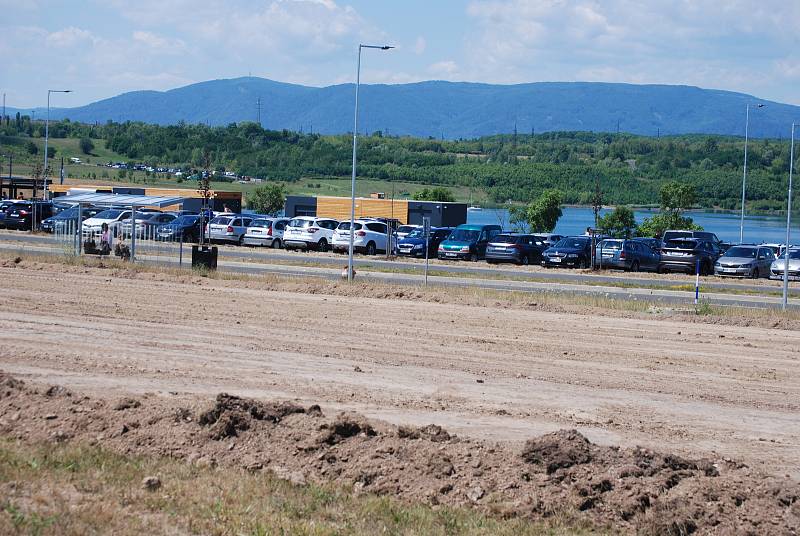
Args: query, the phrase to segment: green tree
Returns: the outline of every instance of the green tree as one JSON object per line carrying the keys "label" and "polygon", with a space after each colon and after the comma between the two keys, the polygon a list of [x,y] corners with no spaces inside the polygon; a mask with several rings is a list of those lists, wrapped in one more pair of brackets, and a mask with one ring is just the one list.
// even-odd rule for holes
{"label": "green tree", "polygon": [[455,197],[449,189],[442,187],[435,187],[427,188],[427,187],[415,192],[412,197],[414,200],[423,201],[448,202],[455,202]]}
{"label": "green tree", "polygon": [[247,195],[247,207],[259,213],[273,215],[279,213],[284,207],[285,198],[286,192],[283,184],[268,184],[257,188]]}
{"label": "green tree", "polygon": [[556,190],[546,190],[535,200],[529,204],[525,210],[526,220],[528,224],[530,232],[552,232],[562,214],[561,206],[563,197],[560,191]]}
{"label": "green tree", "polygon": [[695,204],[697,196],[695,187],[690,184],[673,181],[665,184],[661,187],[660,194],[660,205],[662,210],[675,213],[679,215],[685,210],[690,208]]}
{"label": "green tree", "polygon": [[56,151],[55,147],[49,146],[48,145],[47,154],[48,159],[51,159],[55,157]]}
{"label": "green tree", "polygon": [[80,138],[79,147],[83,154],[87,155],[91,155],[95,147],[91,139],[87,137]]}
{"label": "green tree", "polygon": [[666,230],[702,230],[702,227],[695,224],[691,218],[673,214],[675,213],[662,212],[644,220],[637,230],[641,236],[654,237],[661,237]]}
{"label": "green tree", "polygon": [[684,217],[682,213],[696,202],[696,191],[694,185],[672,181],[663,185],[660,191],[661,198],[660,213],[646,219],[639,227],[639,232],[644,236],[661,237],[666,230],[702,230],[702,227],[696,225],[690,217]]}
{"label": "green tree", "polygon": [[598,221],[598,225],[599,229],[615,238],[631,238],[636,231],[637,227],[633,210],[626,206],[617,206],[612,212],[600,217]]}
{"label": "green tree", "polygon": [[26,145],[26,149],[29,154],[34,155],[38,154],[38,147],[34,142],[30,141],[28,141]]}

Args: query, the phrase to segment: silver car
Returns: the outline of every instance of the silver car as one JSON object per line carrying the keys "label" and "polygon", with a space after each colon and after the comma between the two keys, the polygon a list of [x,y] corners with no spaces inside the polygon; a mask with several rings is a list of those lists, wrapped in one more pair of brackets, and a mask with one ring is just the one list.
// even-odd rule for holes
{"label": "silver car", "polygon": [[258,218],[252,221],[245,234],[243,243],[246,245],[271,247],[278,249],[282,247],[284,230],[289,220],[285,218]]}
{"label": "silver car", "polygon": [[774,252],[769,247],[763,246],[751,246],[741,245],[729,248],[714,264],[714,274],[718,276],[747,277],[756,279],[762,277],[768,277],[770,273],[770,268],[775,260]]}
{"label": "silver car", "polygon": [[[800,281],[800,249],[789,249],[789,271],[788,276],[789,280],[796,281]],[[782,280],[784,276],[785,266],[785,257],[778,258],[772,263],[770,271],[770,279],[778,280]]]}
{"label": "silver car", "polygon": [[254,217],[237,214],[222,214],[211,220],[207,226],[207,235],[211,243],[227,242],[242,245],[244,240],[244,236]]}

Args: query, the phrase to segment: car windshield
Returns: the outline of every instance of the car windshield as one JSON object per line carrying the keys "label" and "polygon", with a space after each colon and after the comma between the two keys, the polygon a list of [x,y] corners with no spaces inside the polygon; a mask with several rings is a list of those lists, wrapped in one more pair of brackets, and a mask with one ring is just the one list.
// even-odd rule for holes
{"label": "car windshield", "polygon": [[695,249],[697,242],[693,240],[677,239],[667,241],[666,248],[680,249],[691,250]]}
{"label": "car windshield", "polygon": [[407,236],[407,238],[424,238],[425,236],[424,229],[422,228],[415,228],[409,232]]}
{"label": "car windshield", "polygon": [[[350,229],[350,222],[342,222],[338,225],[337,230],[342,231],[349,231]],[[357,222],[353,225],[353,230],[358,230],[362,228],[362,224]]]}
{"label": "car windshield", "polygon": [[794,260],[800,259],[800,250],[790,250],[789,253],[789,259],[796,259]]}
{"label": "car windshield", "polygon": [[[153,219],[156,215],[160,214],[156,212],[150,213],[151,212],[145,213],[143,213],[137,212],[136,217],[137,222]],[[129,221],[132,218],[128,218]]]}
{"label": "car windshield", "polygon": [[417,228],[418,227],[407,225],[402,225],[398,227],[396,231],[399,233],[410,233],[414,232]]}
{"label": "car windshield", "polygon": [[622,249],[623,245],[623,241],[613,240],[603,240],[596,246],[600,249],[609,250],[618,250]]}
{"label": "car windshield", "polygon": [[227,225],[228,225],[232,222],[233,218],[224,216],[219,216],[210,221],[210,224]]}
{"label": "car windshield", "polygon": [[724,257],[749,258],[756,258],[757,250],[756,248],[738,247],[732,247],[725,253]]}
{"label": "car windshield", "polygon": [[78,213],[77,208],[74,207],[63,210],[56,215],[52,219],[76,219]]}
{"label": "car windshield", "polygon": [[491,241],[494,243],[503,243],[514,244],[519,241],[520,237],[516,236],[506,235],[498,235]]}
{"label": "car windshield", "polygon": [[181,216],[172,221],[170,224],[185,225],[192,225],[197,222],[200,216],[184,215],[186,216]]}
{"label": "car windshield", "polygon": [[693,235],[691,231],[669,231],[664,233],[663,239],[666,241],[683,238],[691,238]]}
{"label": "car windshield", "polygon": [[477,230],[462,229],[457,229],[452,232],[448,238],[449,241],[470,242],[477,241],[481,232]]}
{"label": "car windshield", "polygon": [[301,219],[293,219],[289,222],[287,226],[298,228],[304,228],[311,227],[314,221],[311,220]]}
{"label": "car windshield", "polygon": [[94,218],[99,219],[114,220],[118,218],[123,212],[122,210],[114,209],[109,209],[95,215]]}
{"label": "car windshield", "polygon": [[259,220],[254,220],[250,225],[250,227],[269,228],[270,228],[272,224],[271,220],[261,219],[257,219]]}
{"label": "car windshield", "polygon": [[581,249],[585,247],[589,240],[588,238],[574,237],[569,238],[564,238],[554,245],[555,248],[562,248]]}

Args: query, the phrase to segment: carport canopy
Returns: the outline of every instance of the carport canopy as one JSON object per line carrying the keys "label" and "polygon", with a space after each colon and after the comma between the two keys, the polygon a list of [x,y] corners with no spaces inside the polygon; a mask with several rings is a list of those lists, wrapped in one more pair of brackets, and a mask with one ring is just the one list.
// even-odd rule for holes
{"label": "carport canopy", "polygon": [[193,197],[161,196],[155,196],[124,194],[96,193],[82,193],[63,196],[54,198],[54,202],[81,204],[89,204],[97,206],[152,207],[162,208],[182,204]]}

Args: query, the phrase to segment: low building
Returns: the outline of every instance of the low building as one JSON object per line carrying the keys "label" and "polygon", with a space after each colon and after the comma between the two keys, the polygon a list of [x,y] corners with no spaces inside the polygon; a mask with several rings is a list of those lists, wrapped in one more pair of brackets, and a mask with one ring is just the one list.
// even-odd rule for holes
{"label": "low building", "polygon": [[[183,210],[200,211],[202,205],[202,197],[199,191],[190,189],[177,189],[146,187],[79,185],[53,185],[49,187],[54,199],[77,192],[84,193],[101,193],[158,196],[167,196],[188,198],[183,204]],[[239,212],[242,208],[242,192],[211,191],[211,210],[221,212],[227,207],[231,212]]]}
{"label": "low building", "polygon": [[[463,203],[420,201],[401,199],[371,198],[356,198],[355,211],[356,218],[378,217],[395,219],[405,224],[421,225],[424,217],[430,217],[432,226],[454,227],[466,223],[467,215],[467,205]],[[349,220],[351,212],[351,198],[342,197],[287,196],[285,207],[286,217],[307,216],[327,217],[339,220]]]}

